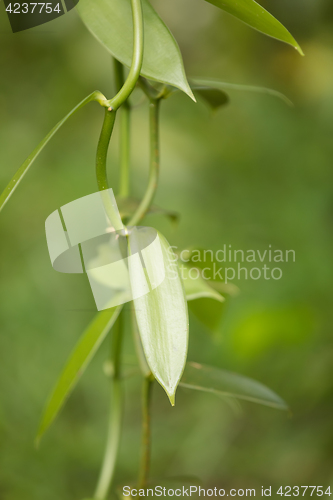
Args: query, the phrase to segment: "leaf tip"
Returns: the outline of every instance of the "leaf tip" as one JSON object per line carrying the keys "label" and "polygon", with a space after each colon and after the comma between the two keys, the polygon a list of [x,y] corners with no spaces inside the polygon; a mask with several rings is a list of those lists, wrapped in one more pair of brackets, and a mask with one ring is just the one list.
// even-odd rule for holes
{"label": "leaf tip", "polygon": [[174,407],[175,405],[175,393],[171,394],[167,393],[169,399],[172,406]]}
{"label": "leaf tip", "polygon": [[300,45],[295,41],[295,43],[294,47],[299,54],[304,57],[305,55]]}
{"label": "leaf tip", "polygon": [[178,87],[181,90],[185,93],[196,103],[197,101],[189,84],[186,79],[185,83]]}

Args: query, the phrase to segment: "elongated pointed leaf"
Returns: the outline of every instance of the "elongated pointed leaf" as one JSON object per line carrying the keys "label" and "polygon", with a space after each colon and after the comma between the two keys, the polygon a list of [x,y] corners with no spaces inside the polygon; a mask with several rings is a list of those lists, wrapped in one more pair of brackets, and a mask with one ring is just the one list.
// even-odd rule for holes
{"label": "elongated pointed leaf", "polygon": [[201,364],[190,362],[186,366],[180,385],[187,388],[213,393],[224,396],[231,396],[236,398],[250,401],[282,410],[288,410],[288,405],[276,393],[262,384],[252,379],[224,370]]}
{"label": "elongated pointed leaf", "polygon": [[[143,63],[141,73],[145,77],[156,81],[175,86],[193,98],[193,95],[187,81],[179,48],[171,33],[150,4],[148,0],[142,0],[144,19],[144,35],[145,43]],[[89,30],[97,39],[115,58],[128,67],[131,65],[133,50],[133,26],[130,0],[80,0],[77,9],[83,21]]]}
{"label": "elongated pointed leaf", "polygon": [[208,2],[223,10],[239,19],[253,28],[271,37],[286,43],[292,46],[303,56],[303,52],[299,45],[290,33],[282,24],[260,5],[253,0],[205,0]]}
{"label": "elongated pointed leaf", "polygon": [[87,367],[104,339],[114,324],[123,306],[119,306],[114,308],[108,309],[99,313],[85,331],[75,347],[67,362],[65,367],[58,380],[44,411],[37,435],[36,442],[38,443],[45,432],[51,424],[76,385],[79,379]]}
{"label": "elongated pointed leaf", "polygon": [[191,85],[194,90],[196,86],[201,86],[208,87],[212,89],[217,89],[223,91],[237,91],[257,93],[262,94],[266,94],[280,99],[288,105],[292,107],[293,103],[283,94],[273,89],[257,86],[244,85],[218,81],[219,80],[209,79],[193,78],[195,79],[191,79]]}
{"label": "elongated pointed leaf", "polygon": [[88,103],[92,101],[97,101],[101,103],[105,98],[100,92],[96,91],[90,95],[83,100],[64,117],[46,136],[38,145],[25,161],[15,174],[14,176],[3,192],[0,197],[0,212],[23,178],[34,161],[50,140],[61,127],[71,116]]}
{"label": "elongated pointed leaf", "polygon": [[[129,266],[130,279],[133,290],[133,296],[141,294],[139,298],[134,299],[134,307],[139,331],[146,359],[152,373],[165,390],[172,404],[174,405],[175,393],[186,362],[188,343],[188,314],[186,298],[176,259],[168,243],[159,232],[158,237],[147,251],[143,251],[141,256],[144,261],[144,273],[141,266]],[[133,248],[138,246],[134,239],[135,235],[129,235],[129,246]],[[160,285],[152,289],[154,282],[160,282]],[[149,292],[142,295],[140,290],[147,290],[149,288]]]}

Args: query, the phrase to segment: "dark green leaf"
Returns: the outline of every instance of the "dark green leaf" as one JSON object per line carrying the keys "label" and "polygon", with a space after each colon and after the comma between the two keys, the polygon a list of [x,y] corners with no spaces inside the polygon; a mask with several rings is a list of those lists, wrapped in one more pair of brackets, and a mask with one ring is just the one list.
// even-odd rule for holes
{"label": "dark green leaf", "polygon": [[280,99],[288,105],[292,107],[293,103],[283,94],[275,90],[263,87],[246,85],[236,84],[218,81],[213,79],[204,79],[196,78],[191,80],[191,85],[194,90],[196,86],[202,86],[209,87],[213,89],[217,89],[223,91],[239,91],[257,93],[262,94],[266,94]]}
{"label": "dark green leaf", "polygon": [[225,303],[217,302],[216,300],[212,300],[205,298],[201,298],[201,299],[189,302],[189,309],[200,322],[210,330],[210,332],[217,332],[220,324],[223,313],[225,309]]}
{"label": "dark green leaf", "polygon": [[64,123],[76,112],[88,103],[92,101],[96,101],[102,103],[105,98],[100,92],[96,91],[90,95],[83,100],[64,117],[47,135],[39,144],[29,156],[26,160],[18,170],[0,197],[0,212],[4,206],[7,202],[28,170],[31,165],[50,140]]}
{"label": "dark green leaf", "polygon": [[276,393],[262,384],[252,379],[224,370],[196,363],[190,362],[186,366],[180,385],[187,388],[214,393],[223,396],[229,396],[250,401],[282,410],[287,410],[288,406]]}
{"label": "dark green leaf", "polygon": [[210,286],[210,281],[203,278],[202,275],[202,270],[193,266],[190,266],[182,264],[180,267],[181,275],[183,280],[187,301],[191,301],[196,299],[205,298],[209,298],[222,303],[225,300],[223,296]]}
{"label": "dark green leaf", "polygon": [[99,313],[85,331],[75,347],[67,363],[58,380],[44,411],[37,435],[36,441],[39,442],[42,436],[51,424],[59,412],[65,402],[73,390],[75,386],[92,359],[98,348],[114,324],[123,306],[119,306],[114,308],[108,309]]}
{"label": "dark green leaf", "polygon": [[214,111],[218,109],[223,106],[227,105],[229,102],[229,96],[223,91],[219,89],[197,85],[191,86],[192,90],[193,90],[195,95],[197,95]]}
{"label": "dark green leaf", "polygon": [[[150,4],[148,0],[142,0],[144,19],[144,31],[145,45],[143,62],[141,74],[150,79],[177,87],[193,98],[192,92],[187,81],[179,48],[171,33]],[[127,67],[131,65],[133,49],[133,34],[132,17],[130,0],[80,0],[77,9],[83,21],[89,30],[97,39],[113,56]]]}
{"label": "dark green leaf", "polygon": [[[146,360],[153,375],[166,391],[172,405],[174,405],[175,393],[185,366],[188,346],[188,314],[186,298],[176,259],[169,244],[159,232],[158,237],[145,254],[145,267],[143,273],[139,266],[129,266],[129,272],[133,291],[137,297],[141,290],[145,291],[149,287],[149,293],[145,293],[133,301],[139,331]],[[129,236],[129,248],[137,248],[138,244],[135,238],[140,238],[140,234],[133,231]],[[150,289],[153,282],[160,283],[156,288]]]}
{"label": "dark green leaf", "polygon": [[253,28],[269,36],[291,45],[303,56],[303,52],[299,45],[286,28],[275,18],[260,5],[253,0],[205,0],[208,2],[216,6],[239,19]]}

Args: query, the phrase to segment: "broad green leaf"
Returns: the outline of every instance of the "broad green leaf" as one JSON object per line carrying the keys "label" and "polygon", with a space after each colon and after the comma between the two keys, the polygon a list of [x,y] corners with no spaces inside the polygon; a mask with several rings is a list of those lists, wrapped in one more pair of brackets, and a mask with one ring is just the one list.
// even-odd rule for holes
{"label": "broad green leaf", "polygon": [[7,202],[21,181],[34,161],[50,140],[64,123],[75,113],[89,102],[94,101],[101,103],[106,99],[99,91],[95,91],[90,95],[83,100],[64,117],[46,136],[39,144],[29,156],[15,174],[14,176],[3,192],[0,197],[0,212],[4,206]]}
{"label": "broad green leaf", "polygon": [[[177,43],[168,29],[147,0],[142,0],[144,19],[144,33],[145,45],[143,63],[141,73],[146,78],[174,86],[178,88],[193,98],[192,92],[187,81],[180,51]],[[113,56],[127,67],[131,65],[133,49],[133,34],[132,17],[130,0],[80,0],[77,9],[84,23],[90,31],[97,39]]]}
{"label": "broad green leaf", "polygon": [[98,348],[114,324],[123,306],[119,306],[114,308],[108,309],[99,313],[85,331],[75,347],[67,362],[65,367],[60,376],[45,408],[36,438],[38,444],[42,436],[51,424],[57,415],[74,388],[95,354]]}
{"label": "broad green leaf", "polygon": [[[140,298],[134,299],[134,307],[139,331],[146,360],[153,375],[166,391],[172,405],[175,401],[175,393],[186,363],[188,344],[188,314],[186,298],[176,259],[169,244],[161,234],[157,232],[158,236],[153,243],[143,251],[141,256],[144,260],[144,267],[137,265],[129,265],[129,271],[133,295]],[[140,231],[133,231],[129,237],[130,252],[137,247],[146,248],[140,244]],[[161,283],[154,289],[154,283]],[[148,293],[142,293],[149,289]]]}
{"label": "broad green leaf", "polygon": [[202,298],[209,298],[222,303],[225,300],[223,296],[210,286],[209,281],[203,278],[202,270],[193,266],[192,267],[182,264],[180,268],[181,274],[183,280],[186,297],[187,301],[191,301]]}
{"label": "broad green leaf", "polygon": [[252,379],[228,371],[205,365],[189,362],[186,366],[180,385],[187,388],[214,393],[223,396],[229,396],[261,404],[282,410],[287,410],[288,407],[284,400],[271,390],[262,384]]}
{"label": "broad green leaf", "polygon": [[195,95],[197,95],[214,111],[218,109],[223,106],[227,105],[229,102],[229,96],[222,90],[206,86],[192,85],[191,87]]}
{"label": "broad green leaf", "polygon": [[286,28],[282,24],[260,5],[253,0],[205,0],[208,2],[223,10],[239,19],[253,28],[271,37],[286,43],[292,46],[302,55],[304,55],[300,46]]}
{"label": "broad green leaf", "polygon": [[[139,206],[142,201],[138,199],[133,197],[129,197],[127,198],[117,198],[117,203],[121,217],[124,218],[130,218],[135,212]],[[153,204],[149,209],[147,215],[162,215],[167,217],[173,222],[178,222],[179,218],[179,213],[171,210],[164,209]]]}
{"label": "broad green leaf", "polygon": [[293,107],[293,103],[283,94],[273,89],[257,86],[243,85],[224,82],[212,79],[205,79],[195,78],[191,80],[191,86],[193,90],[197,86],[203,86],[223,91],[239,91],[257,93],[262,94],[266,94],[280,99],[288,105]]}

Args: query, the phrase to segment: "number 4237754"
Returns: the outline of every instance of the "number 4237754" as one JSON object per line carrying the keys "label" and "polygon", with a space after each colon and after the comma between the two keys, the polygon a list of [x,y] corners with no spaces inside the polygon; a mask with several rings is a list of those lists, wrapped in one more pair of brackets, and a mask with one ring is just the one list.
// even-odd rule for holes
{"label": "number 4237754", "polygon": [[37,13],[47,13],[51,14],[52,12],[56,12],[60,14],[64,10],[60,6],[59,2],[54,8],[52,3],[30,3],[11,3],[7,6],[6,11],[12,14],[25,14],[32,13],[30,14]]}
{"label": "number 4237754", "polygon": [[320,486],[296,486],[292,487],[288,486],[282,487],[282,486],[278,489],[277,494],[283,496],[321,496],[325,495],[330,496],[332,495],[330,487],[328,487],[324,492],[324,487]]}

